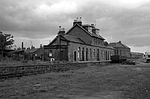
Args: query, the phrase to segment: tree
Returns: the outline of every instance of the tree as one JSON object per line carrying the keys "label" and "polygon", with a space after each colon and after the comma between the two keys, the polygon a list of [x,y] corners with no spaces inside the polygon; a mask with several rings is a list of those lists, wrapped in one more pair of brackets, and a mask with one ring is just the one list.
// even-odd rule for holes
{"label": "tree", "polygon": [[4,50],[7,48],[11,48],[14,42],[13,37],[11,34],[6,34],[2,32],[0,32],[0,50],[3,58],[4,56]]}

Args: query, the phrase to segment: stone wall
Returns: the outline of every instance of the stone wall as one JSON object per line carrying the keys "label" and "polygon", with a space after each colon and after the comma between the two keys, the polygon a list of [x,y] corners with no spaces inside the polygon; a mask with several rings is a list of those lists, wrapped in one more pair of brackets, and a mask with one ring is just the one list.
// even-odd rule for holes
{"label": "stone wall", "polygon": [[[114,54],[114,50],[110,48],[105,47],[93,46],[80,44],[76,43],[71,43],[70,41],[68,48],[68,58],[70,62],[82,62],[83,61],[92,62],[96,61],[94,62],[98,61],[101,62],[106,61],[110,61],[111,58],[110,57]],[[76,52],[76,61],[75,61],[74,56],[74,52]],[[99,51],[99,61],[98,59],[98,55],[97,57],[98,53],[98,49]],[[84,49],[84,54],[83,54],[82,53],[83,47]],[[82,60],[83,55],[85,55],[84,56],[84,60]],[[86,55],[86,50],[88,50],[87,53],[88,55]],[[88,60],[86,60],[86,57],[88,56]],[[107,53],[107,57],[106,55]]]}
{"label": "stone wall", "polygon": [[[95,62],[91,63],[93,62],[89,63],[55,63],[48,65],[35,65],[19,66],[14,66],[0,67],[0,79],[6,79],[12,77],[18,77],[30,75],[45,73],[52,72],[62,72],[70,70],[73,70],[85,67],[91,65],[89,66],[93,65],[97,65],[101,66],[103,65],[103,63]],[[100,65],[101,63],[102,65]]]}

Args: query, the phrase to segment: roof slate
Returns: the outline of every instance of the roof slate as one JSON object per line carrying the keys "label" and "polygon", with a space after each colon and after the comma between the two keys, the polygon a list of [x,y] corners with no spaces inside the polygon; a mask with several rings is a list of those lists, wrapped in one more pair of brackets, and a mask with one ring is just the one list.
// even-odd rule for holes
{"label": "roof slate", "polygon": [[84,45],[85,42],[81,40],[82,39],[75,37],[77,36],[67,35],[68,34],[64,35],[64,38],[69,41],[80,43],[83,43]]}
{"label": "roof slate", "polygon": [[105,40],[102,36],[99,35],[94,33],[91,33],[87,30],[81,26],[77,24],[78,26],[89,34],[93,37],[95,37]]}

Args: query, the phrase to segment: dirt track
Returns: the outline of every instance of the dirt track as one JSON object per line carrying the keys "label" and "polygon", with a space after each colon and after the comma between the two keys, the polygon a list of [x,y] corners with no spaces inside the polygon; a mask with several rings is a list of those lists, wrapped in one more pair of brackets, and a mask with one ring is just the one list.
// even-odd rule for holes
{"label": "dirt track", "polygon": [[23,78],[14,78],[3,81],[0,82],[0,99],[150,99],[150,64],[139,64],[135,66],[122,65],[116,64],[118,65],[112,65],[101,67],[97,65],[98,66],[90,66],[76,70],[73,70],[62,73],[51,73],[35,75],[22,77]]}

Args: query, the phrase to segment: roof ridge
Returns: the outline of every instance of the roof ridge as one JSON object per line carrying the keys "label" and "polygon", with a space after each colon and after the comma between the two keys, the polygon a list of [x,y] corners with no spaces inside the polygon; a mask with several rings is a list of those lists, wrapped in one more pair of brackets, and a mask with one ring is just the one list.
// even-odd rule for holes
{"label": "roof ridge", "polygon": [[105,40],[102,36],[96,34],[94,34],[98,36],[94,36],[93,34],[94,33],[91,33],[87,30],[81,26],[77,24],[76,24],[65,33],[68,34],[70,30],[71,31],[75,26],[78,26],[79,27],[92,37],[94,37],[92,36]]}
{"label": "roof ridge", "polygon": [[[108,43],[113,46],[114,44],[115,47],[120,46],[120,47],[129,48],[129,47],[124,44],[123,44],[119,42],[111,42],[113,43]],[[118,44],[120,45],[117,45]]]}
{"label": "roof ridge", "polygon": [[124,47],[129,48],[129,47],[124,44],[121,43]]}

